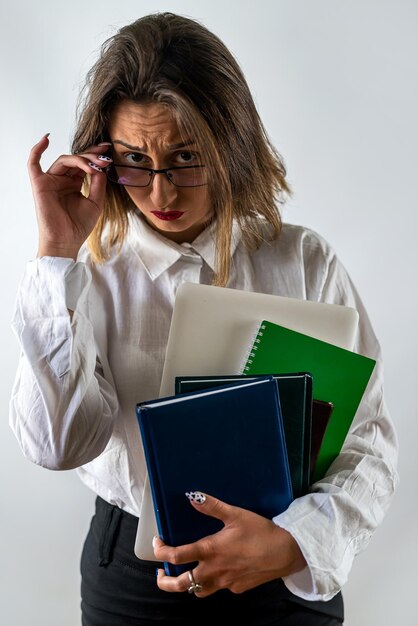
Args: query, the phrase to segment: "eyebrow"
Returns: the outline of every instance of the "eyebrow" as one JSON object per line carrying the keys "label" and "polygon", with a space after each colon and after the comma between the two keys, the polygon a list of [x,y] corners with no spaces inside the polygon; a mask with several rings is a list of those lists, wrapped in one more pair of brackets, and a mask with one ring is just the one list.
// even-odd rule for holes
{"label": "eyebrow", "polygon": [[[121,140],[116,139],[111,143],[115,144],[119,144],[131,150],[135,151],[142,152],[146,150],[146,146],[134,146],[127,143]],[[170,144],[166,147],[170,150],[174,150],[182,148],[191,145],[196,144],[192,139],[180,143]]]}

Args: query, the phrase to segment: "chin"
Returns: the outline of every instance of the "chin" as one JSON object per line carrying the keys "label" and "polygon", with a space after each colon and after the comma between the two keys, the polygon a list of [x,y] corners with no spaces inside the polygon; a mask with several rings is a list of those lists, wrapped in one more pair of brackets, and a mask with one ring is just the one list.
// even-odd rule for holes
{"label": "chin", "polygon": [[175,222],[162,223],[162,224],[153,222],[151,224],[153,228],[169,239],[178,243],[191,243],[206,227],[207,223],[194,223],[185,225],[178,223],[181,221],[179,220]]}

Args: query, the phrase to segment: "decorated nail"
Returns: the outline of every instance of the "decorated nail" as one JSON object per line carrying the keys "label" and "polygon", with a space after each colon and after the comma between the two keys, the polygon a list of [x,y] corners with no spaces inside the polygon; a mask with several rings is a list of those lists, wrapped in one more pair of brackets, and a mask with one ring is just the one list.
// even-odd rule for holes
{"label": "decorated nail", "polygon": [[102,172],[102,168],[98,167],[98,166],[91,162],[88,163],[90,167],[91,167],[97,171]]}
{"label": "decorated nail", "polygon": [[190,492],[186,492],[185,494],[188,499],[192,502],[198,503],[199,504],[203,504],[206,500],[206,496],[202,493],[198,491],[194,491]]}
{"label": "decorated nail", "polygon": [[98,160],[100,160],[108,162],[112,162],[114,160],[109,157],[102,155],[97,156]]}

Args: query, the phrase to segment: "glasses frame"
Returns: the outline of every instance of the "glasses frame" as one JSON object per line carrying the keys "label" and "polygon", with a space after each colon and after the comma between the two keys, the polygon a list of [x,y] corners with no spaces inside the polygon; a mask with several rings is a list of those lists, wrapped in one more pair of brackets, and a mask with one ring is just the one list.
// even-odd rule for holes
{"label": "glasses frame", "polygon": [[[181,166],[175,166],[167,168],[157,169],[117,164],[113,163],[106,167],[105,171],[109,179],[113,182],[122,186],[141,188],[145,188],[149,187],[156,174],[165,174],[167,178],[174,186],[182,188],[193,188],[205,186],[208,184],[204,183],[197,185],[179,185],[173,182],[169,176],[169,172],[175,170],[196,169],[201,168],[205,168],[205,165]],[[149,180],[146,185],[137,185],[121,183],[111,178],[112,169],[116,169],[117,167],[138,170],[145,171],[151,173]]]}

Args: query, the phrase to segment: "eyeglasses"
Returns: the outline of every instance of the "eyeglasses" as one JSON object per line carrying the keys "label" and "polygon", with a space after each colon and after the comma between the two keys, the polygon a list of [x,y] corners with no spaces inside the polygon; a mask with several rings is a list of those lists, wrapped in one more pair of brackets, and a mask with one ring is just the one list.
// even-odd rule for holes
{"label": "eyeglasses", "polygon": [[148,187],[156,174],[165,174],[170,182],[177,187],[194,187],[203,186],[207,184],[205,169],[205,165],[187,166],[177,166],[169,168],[157,169],[111,164],[106,169],[106,174],[111,181],[124,186],[141,187]]}

